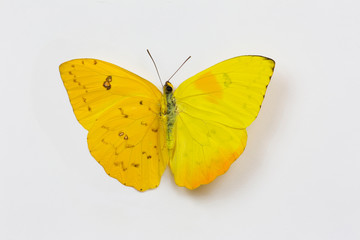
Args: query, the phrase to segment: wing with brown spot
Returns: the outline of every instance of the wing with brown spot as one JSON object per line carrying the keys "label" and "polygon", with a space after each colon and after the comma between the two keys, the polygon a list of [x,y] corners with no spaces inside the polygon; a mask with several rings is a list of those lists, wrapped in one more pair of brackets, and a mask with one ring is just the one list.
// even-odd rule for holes
{"label": "wing with brown spot", "polygon": [[158,114],[160,110],[160,105],[151,99],[140,97],[129,97],[119,101],[100,116],[93,126],[89,131],[88,138],[88,146],[93,157],[103,166],[105,170],[110,176],[115,178],[125,185],[133,187],[140,191],[144,191],[148,189],[155,188],[159,185],[161,177],[168,163],[167,153],[165,142],[165,133]]}
{"label": "wing with brown spot", "polygon": [[157,187],[168,161],[164,127],[159,120],[161,93],[152,83],[118,66],[97,59],[77,59],[60,64],[60,73],[69,96],[75,115],[84,128],[88,130],[88,144],[91,154],[104,168],[107,173],[124,184],[135,188],[140,191]]}
{"label": "wing with brown spot", "polygon": [[89,130],[102,113],[108,109],[118,101],[127,96],[138,97],[144,97],[159,100],[161,97],[161,92],[151,83],[135,74],[113,64],[103,61],[95,59],[75,59],[61,64],[59,68],[61,76],[68,94],[75,114],[78,120],[85,129]]}

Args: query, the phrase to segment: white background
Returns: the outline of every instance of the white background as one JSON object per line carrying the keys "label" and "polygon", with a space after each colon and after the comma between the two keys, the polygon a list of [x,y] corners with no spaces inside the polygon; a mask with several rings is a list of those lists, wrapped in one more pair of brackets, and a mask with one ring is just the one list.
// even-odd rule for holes
{"label": "white background", "polygon": [[[357,0],[322,0],[182,1],[123,1],[119,0],[79,1],[33,1],[0,1],[0,71],[1,75],[0,104],[0,239],[252,239],[360,239],[360,188],[359,119],[360,55],[359,5]],[[151,51],[164,78],[170,76],[187,56],[193,56],[172,81],[176,87],[187,78],[218,62],[238,55],[255,54],[273,58],[276,62],[275,72],[258,118],[248,129],[248,144],[244,153],[231,167],[228,172],[211,183],[193,191],[176,186],[168,169],[165,173],[158,189],[140,193],[109,177],[89,153],[86,140],[87,133],[76,120],[58,71],[59,63],[75,58],[92,57],[108,61],[128,69],[160,86],[151,61],[145,52],[148,47]]]}

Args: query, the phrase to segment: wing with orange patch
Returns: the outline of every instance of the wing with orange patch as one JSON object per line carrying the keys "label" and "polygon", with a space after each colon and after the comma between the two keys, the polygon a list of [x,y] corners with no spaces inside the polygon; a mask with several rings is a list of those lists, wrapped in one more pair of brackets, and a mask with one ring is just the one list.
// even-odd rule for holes
{"label": "wing with orange patch", "polygon": [[254,121],[260,109],[264,96],[275,66],[275,62],[271,59],[259,56],[240,56],[219,63],[199,73],[182,83],[174,93],[177,103],[180,112],[186,112],[197,118],[212,121],[217,121],[228,126],[236,128],[246,128]]}
{"label": "wing with orange patch", "polygon": [[170,165],[176,184],[180,186],[184,186],[190,189],[194,189],[204,184],[210,183],[218,176],[226,172],[230,166],[241,154],[246,146],[247,134],[245,129],[236,129],[228,127],[216,122],[204,121],[195,117],[183,113],[179,115],[174,128],[175,140],[175,146],[173,150],[173,157],[170,161]]}
{"label": "wing with orange patch", "polygon": [[237,159],[245,148],[247,136],[245,128],[249,126],[257,116],[264,98],[266,90],[273,72],[275,63],[271,59],[259,56],[240,56],[219,63],[199,73],[187,80],[176,89],[174,93],[177,107],[177,115],[173,131],[175,144],[170,162],[170,166],[177,184],[192,189],[210,182],[220,175],[227,171],[233,161]]}

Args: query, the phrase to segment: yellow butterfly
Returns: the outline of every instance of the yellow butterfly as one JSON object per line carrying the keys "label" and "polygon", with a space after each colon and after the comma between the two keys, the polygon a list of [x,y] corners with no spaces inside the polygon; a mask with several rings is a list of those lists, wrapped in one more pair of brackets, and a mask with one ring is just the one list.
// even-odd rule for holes
{"label": "yellow butterfly", "polygon": [[69,96],[76,117],[82,126],[89,131],[87,140],[91,154],[103,167],[108,175],[117,179],[126,186],[130,186],[140,191],[156,188],[165,169],[169,164],[177,185],[192,189],[211,182],[218,176],[226,172],[230,166],[240,155],[246,146],[247,134],[246,129],[256,118],[260,108],[275,65],[274,60],[261,56],[239,56],[219,63],[186,80],[174,91],[173,85],[168,81],[163,85],[163,94],[153,84],[137,75],[113,64],[95,59],[76,59],[60,64],[60,73]]}

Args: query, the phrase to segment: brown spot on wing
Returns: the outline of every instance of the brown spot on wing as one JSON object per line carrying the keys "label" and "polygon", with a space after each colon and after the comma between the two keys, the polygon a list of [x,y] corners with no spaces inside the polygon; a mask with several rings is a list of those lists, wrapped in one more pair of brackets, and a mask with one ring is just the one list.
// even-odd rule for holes
{"label": "brown spot on wing", "polygon": [[138,168],[140,164],[132,163],[131,165],[134,167]]}
{"label": "brown spot on wing", "polygon": [[107,126],[103,125],[100,127],[109,131],[111,129]]}
{"label": "brown spot on wing", "polygon": [[106,90],[110,90],[111,89],[111,85],[109,81],[105,81],[103,82],[103,86]]}
{"label": "brown spot on wing", "polygon": [[[121,166],[123,171],[126,171],[127,169],[124,165],[123,161],[121,161]],[[125,182],[124,185],[126,185]]]}
{"label": "brown spot on wing", "polygon": [[103,84],[103,87],[107,89],[105,90],[110,90],[111,88],[111,83],[110,83],[112,80],[112,76],[107,76]]}

